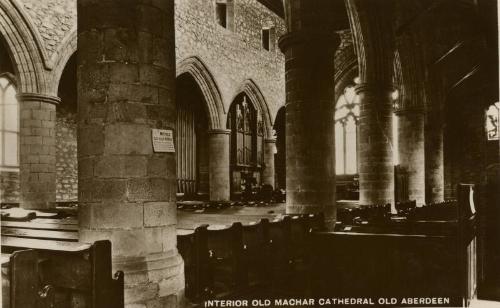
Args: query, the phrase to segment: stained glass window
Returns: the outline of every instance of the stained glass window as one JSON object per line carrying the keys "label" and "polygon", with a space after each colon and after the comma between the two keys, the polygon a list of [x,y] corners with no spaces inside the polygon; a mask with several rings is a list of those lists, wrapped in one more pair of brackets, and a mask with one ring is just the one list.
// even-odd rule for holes
{"label": "stained glass window", "polygon": [[232,164],[246,166],[262,164],[263,158],[263,149],[264,135],[262,117],[253,106],[249,99],[246,95],[240,95],[233,104],[230,109],[228,119],[228,128],[231,129],[231,160]]}
{"label": "stained glass window", "polygon": [[10,78],[4,75],[0,75],[0,142],[0,167],[18,167],[19,165],[18,145],[19,135],[19,107],[16,96],[16,90]]}

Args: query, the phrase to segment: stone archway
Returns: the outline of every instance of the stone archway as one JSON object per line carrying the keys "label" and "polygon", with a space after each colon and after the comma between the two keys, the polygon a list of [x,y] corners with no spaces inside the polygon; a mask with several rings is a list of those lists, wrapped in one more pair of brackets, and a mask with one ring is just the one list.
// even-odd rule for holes
{"label": "stone archway", "polygon": [[189,73],[194,79],[198,85],[205,99],[209,125],[212,130],[224,128],[223,117],[225,113],[224,107],[219,89],[212,74],[203,62],[197,57],[191,57],[181,61],[177,66],[177,77],[185,73]]}
{"label": "stone archway", "polygon": [[273,138],[272,127],[272,119],[268,105],[262,93],[256,83],[250,79],[246,79],[237,91],[235,97],[241,93],[245,93],[250,99],[254,106],[258,112],[262,117],[264,124],[264,133],[265,137],[271,139]]}

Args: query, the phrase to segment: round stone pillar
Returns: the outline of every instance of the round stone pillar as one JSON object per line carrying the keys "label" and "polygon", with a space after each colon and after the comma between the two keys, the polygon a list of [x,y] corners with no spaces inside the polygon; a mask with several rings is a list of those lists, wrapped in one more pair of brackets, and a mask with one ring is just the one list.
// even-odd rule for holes
{"label": "round stone pillar", "polygon": [[230,200],[230,149],[229,147],[231,130],[225,129],[217,129],[209,131],[209,188],[210,186],[209,196],[211,201],[225,201]]}
{"label": "round stone pillar", "polygon": [[422,110],[411,109],[398,112],[399,120],[399,129],[398,133],[399,137],[399,151],[400,165],[408,172],[408,188],[409,200],[416,200],[417,207],[425,204],[425,168],[422,168],[425,164],[424,135],[424,114]]}
{"label": "round stone pillar", "polygon": [[425,128],[425,167],[426,203],[435,203],[444,201],[444,154],[443,131],[443,124],[442,117],[433,111],[427,113]]}
{"label": "round stone pillar", "polygon": [[392,96],[393,88],[389,86],[385,86],[373,85],[364,83],[357,86],[356,91],[359,96],[360,102],[359,135],[359,177],[360,205],[373,205],[394,204],[394,175],[393,154],[392,127],[393,101]]}
{"label": "round stone pillar", "polygon": [[264,139],[264,163],[265,165],[262,176],[262,184],[271,185],[275,189],[275,166],[274,157],[276,150],[276,139]]}
{"label": "round stone pillar", "polygon": [[[297,31],[292,31],[280,38],[280,47],[285,55],[286,109],[286,213],[291,214],[314,213],[323,212],[329,226],[332,226],[336,218],[335,195],[335,182],[334,97],[334,56],[340,40],[334,31],[328,32],[328,28],[316,28],[316,24]],[[302,0],[301,4],[305,8],[313,11],[303,12],[311,18],[306,21],[311,22],[317,21],[318,27],[322,24],[321,11],[329,11],[329,5],[334,1],[317,1],[314,6],[310,6]],[[323,24],[328,26],[328,21]]]}
{"label": "round stone pillar", "polygon": [[81,242],[90,242],[108,238],[112,243],[113,270],[123,270],[125,274],[125,307],[177,307],[182,296],[184,285],[183,261],[176,249],[176,173],[175,153],[169,150],[153,149],[152,134],[161,133],[175,137],[176,117],[175,84],[174,5],[174,1],[124,0],[78,0],[78,119],[79,233]]}
{"label": "round stone pillar", "polygon": [[20,207],[26,209],[46,209],[55,207],[56,195],[56,158],[55,135],[56,113],[56,105],[60,102],[60,98],[53,96],[31,93],[23,93],[18,95],[20,106],[20,200]]}

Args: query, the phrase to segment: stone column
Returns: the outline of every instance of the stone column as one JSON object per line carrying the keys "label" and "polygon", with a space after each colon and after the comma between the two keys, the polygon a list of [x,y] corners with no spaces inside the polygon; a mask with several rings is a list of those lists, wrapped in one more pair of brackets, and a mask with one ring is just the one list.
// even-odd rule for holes
{"label": "stone column", "polygon": [[399,137],[399,150],[400,164],[408,172],[408,182],[409,200],[416,200],[417,206],[421,206],[425,204],[425,170],[424,166],[425,162],[424,137],[424,115],[423,110],[410,109],[398,112],[399,120],[399,129],[398,133]]}
{"label": "stone column", "polygon": [[20,207],[27,209],[46,209],[55,207],[56,195],[56,161],[55,157],[56,153],[55,142],[56,106],[60,102],[60,98],[53,96],[31,93],[23,93],[18,95],[20,103],[20,189]]}
{"label": "stone column", "polygon": [[365,83],[357,86],[356,90],[360,100],[359,139],[359,175],[360,197],[360,205],[380,205],[389,203],[394,204],[394,174],[393,155],[392,124],[393,104],[392,93],[394,89],[392,87]]}
{"label": "stone column", "polygon": [[433,203],[444,201],[444,157],[443,128],[443,124],[442,117],[435,111],[429,111],[427,114],[425,126],[425,167],[426,203]]}
{"label": "stone column", "polygon": [[276,147],[276,139],[264,139],[264,161],[265,167],[263,171],[262,178],[262,183],[267,185],[271,185],[275,189],[275,165],[274,158]]}
{"label": "stone column", "polygon": [[209,131],[209,184],[210,188],[209,195],[211,201],[225,201],[230,200],[230,146],[229,148],[231,130],[225,129],[216,129]]}
{"label": "stone column", "polygon": [[104,1],[78,0],[78,129],[79,221],[80,242],[92,242],[102,239],[110,239],[112,244],[113,269],[125,271],[125,307],[177,307],[184,287],[183,261],[176,249],[176,173],[175,152],[153,152],[152,129],[168,129],[175,135],[176,120],[175,85],[174,1],[127,0],[110,0]]}
{"label": "stone column", "polygon": [[334,54],[341,40],[335,32],[334,17],[331,13],[336,11],[336,1],[325,0],[315,1],[313,6],[308,0],[292,0],[286,2],[288,32],[279,39],[280,47],[285,56],[286,106],[286,214],[324,212],[327,221],[331,226],[336,218],[335,195],[335,179],[334,104]]}

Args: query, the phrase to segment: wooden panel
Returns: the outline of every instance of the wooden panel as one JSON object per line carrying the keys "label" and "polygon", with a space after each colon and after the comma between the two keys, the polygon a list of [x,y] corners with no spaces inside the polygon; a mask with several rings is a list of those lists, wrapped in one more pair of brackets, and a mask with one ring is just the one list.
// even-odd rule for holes
{"label": "wooden panel", "polygon": [[72,224],[45,223],[29,222],[16,222],[2,221],[1,224],[2,227],[18,228],[22,228],[38,230],[49,230],[70,231],[78,231],[78,225]]}
{"label": "wooden panel", "polygon": [[80,252],[89,249],[90,245],[85,243],[71,242],[60,241],[46,240],[28,239],[24,238],[15,238],[2,235],[1,239],[2,243],[2,251],[7,250],[32,249],[51,250],[55,251],[76,252]]}
{"label": "wooden panel", "polygon": [[37,273],[38,271],[37,252],[33,250],[27,250],[25,251],[18,251],[11,255],[10,262],[10,271],[9,275],[10,285],[10,307],[15,308],[36,307],[39,287]]}
{"label": "wooden panel", "polygon": [[39,267],[41,280],[47,285],[51,285],[57,288],[63,288],[89,292],[91,287],[91,262],[89,259],[89,252],[86,248],[85,250],[76,252],[60,251],[49,251],[47,250],[38,252],[40,263]]}
{"label": "wooden panel", "polygon": [[78,220],[74,218],[53,219],[51,218],[37,218],[32,220],[31,221],[31,222],[38,223],[52,224],[67,225],[78,225]]}
{"label": "wooden panel", "polygon": [[16,237],[23,238],[46,239],[50,240],[73,241],[78,241],[78,232],[66,231],[42,230],[22,229],[3,227],[2,226],[1,231],[3,236]]}
{"label": "wooden panel", "polygon": [[92,308],[118,308],[123,307],[124,301],[123,293],[124,289],[123,284],[123,272],[117,272],[116,280],[112,279],[111,244],[109,241],[96,241],[91,249],[90,258],[92,265],[92,288],[93,292],[92,297],[93,299]]}

